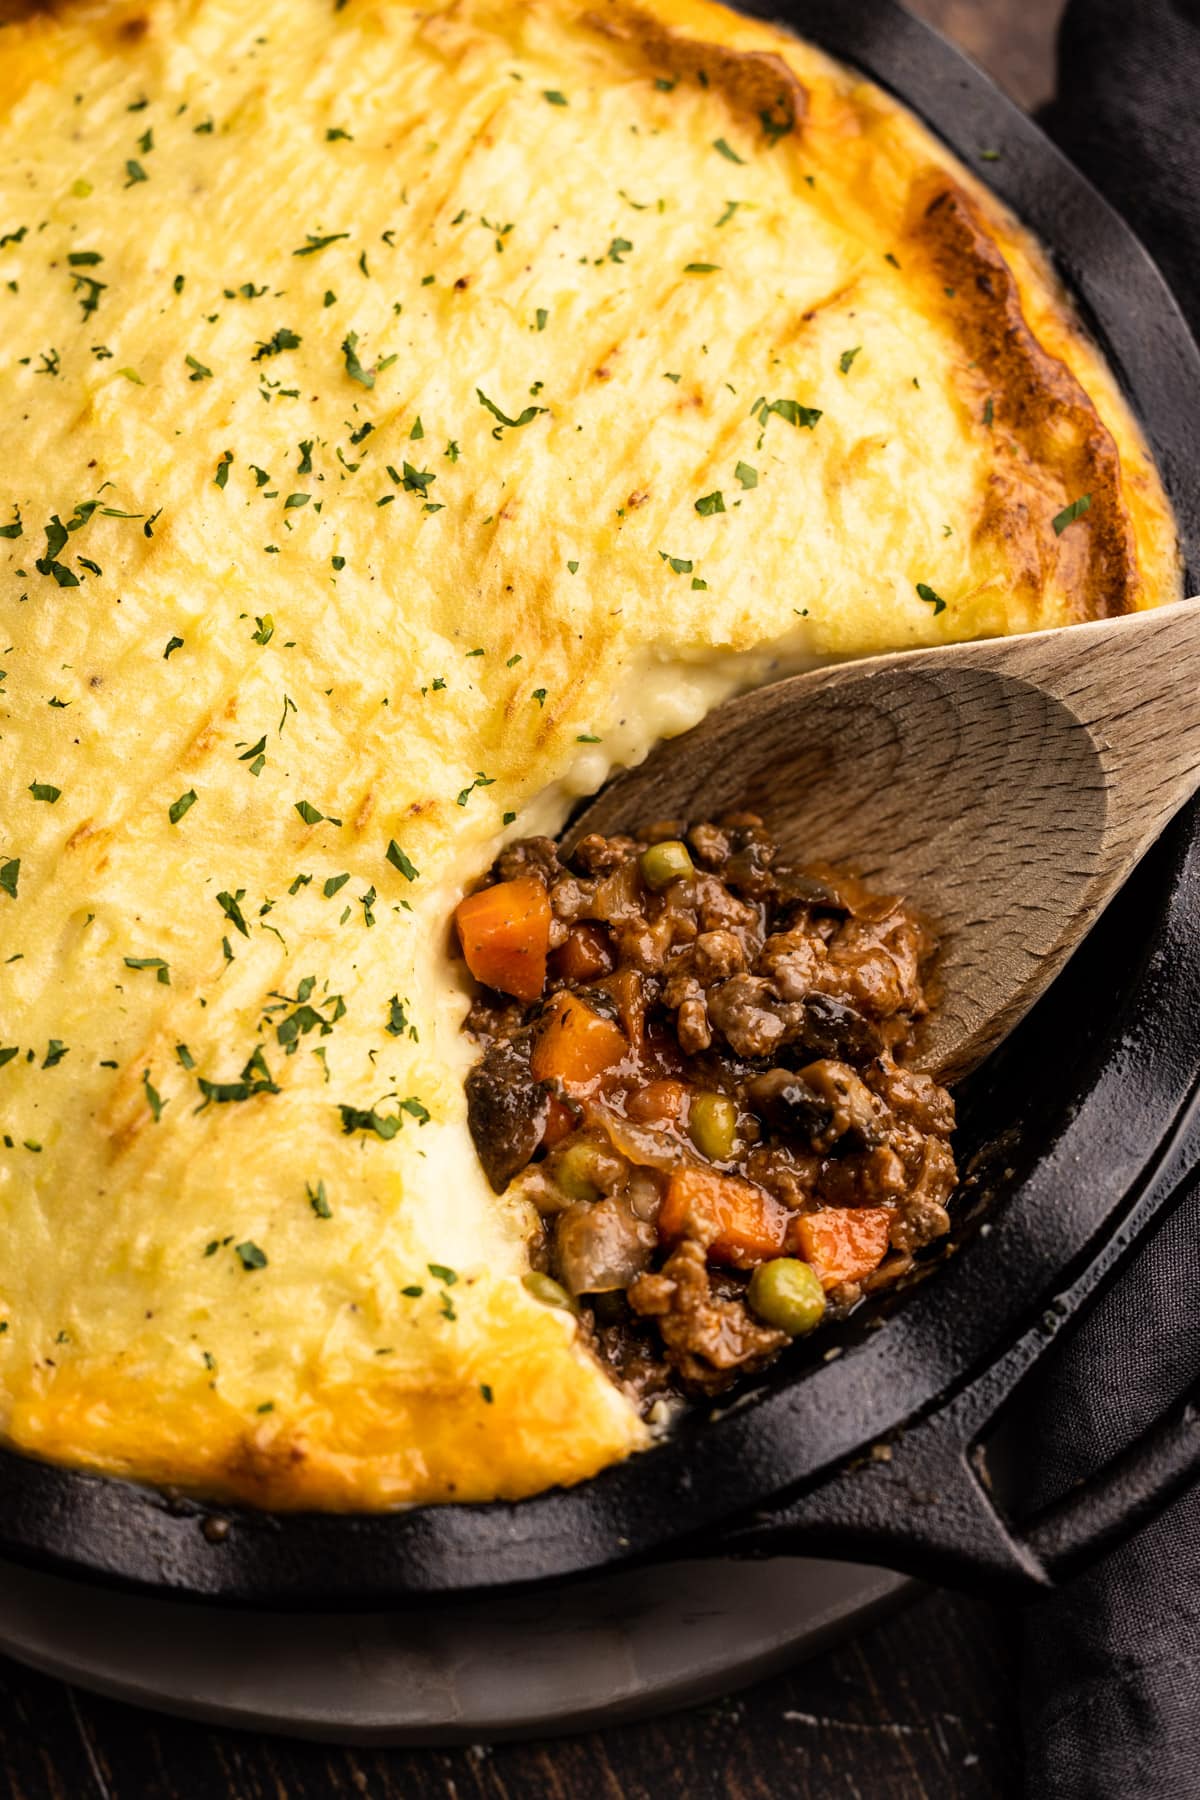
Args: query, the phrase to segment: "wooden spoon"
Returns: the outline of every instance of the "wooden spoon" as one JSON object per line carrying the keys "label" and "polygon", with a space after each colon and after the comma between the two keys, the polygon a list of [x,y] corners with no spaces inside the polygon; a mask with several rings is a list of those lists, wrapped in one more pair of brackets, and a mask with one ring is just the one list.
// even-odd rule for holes
{"label": "wooden spoon", "polygon": [[570,843],[591,830],[609,833],[665,818],[697,821],[742,808],[762,814],[790,859],[835,862],[912,901],[935,925],[941,938],[940,1003],[918,1037],[917,1064],[950,1080],[967,1072],[1006,1035],[1044,991],[1155,838],[1200,784],[1200,597],[1127,616],[1018,636],[878,656],[799,675],[726,702],[689,733],[660,745],[642,765],[617,777],[571,827]]}

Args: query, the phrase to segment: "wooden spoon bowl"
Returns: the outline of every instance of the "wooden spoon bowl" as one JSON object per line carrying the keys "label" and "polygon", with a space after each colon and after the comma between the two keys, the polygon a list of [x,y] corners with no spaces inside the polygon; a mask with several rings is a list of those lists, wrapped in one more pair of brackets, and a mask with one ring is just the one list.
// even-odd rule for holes
{"label": "wooden spoon bowl", "polygon": [[1007,1034],[1048,985],[1159,832],[1200,784],[1200,598],[1140,613],[1058,630],[876,657],[803,674],[729,701],[689,733],[659,746],[641,766],[617,777],[573,825],[569,842],[592,830],[610,833],[661,818],[707,819],[743,807],[762,814],[790,859],[839,863],[881,888],[903,894],[929,917],[941,936],[940,1003],[919,1034],[917,1063],[949,1080],[966,1073]]}

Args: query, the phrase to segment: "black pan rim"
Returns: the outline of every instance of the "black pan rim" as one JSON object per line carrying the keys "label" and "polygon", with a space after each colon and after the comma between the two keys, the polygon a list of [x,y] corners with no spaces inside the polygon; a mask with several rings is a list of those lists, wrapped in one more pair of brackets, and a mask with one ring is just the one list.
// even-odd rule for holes
{"label": "black pan rim", "polygon": [[[68,1573],[175,1597],[286,1608],[363,1606],[574,1576],[652,1553],[769,1502],[937,1402],[1012,1339],[1081,1257],[1099,1244],[1191,1095],[1200,1063],[1200,964],[1187,929],[1200,908],[1200,809],[1194,808],[1172,828],[1159,851],[1157,909],[1144,940],[1142,964],[1106,1039],[1085,1055],[1079,1105],[1051,1129],[1038,1157],[995,1214],[987,1256],[960,1255],[909,1297],[890,1323],[832,1363],[783,1371],[744,1401],[577,1486],[513,1503],[432,1506],[381,1514],[263,1513],[240,1507],[205,1507],[138,1485],[0,1450],[0,1553]],[[1200,356],[1167,285],[1126,225],[1018,108],[962,54],[891,0],[792,0],[790,7],[748,0],[742,9],[780,22],[892,91],[973,169],[983,147],[1001,154],[986,165],[987,184],[1049,250],[1138,416],[1175,508],[1185,566],[1200,570],[1200,471],[1193,462],[1191,421],[1200,414]],[[1021,1290],[997,1300],[979,1291],[1005,1256],[1024,1276]],[[816,1409],[825,1428],[836,1414],[844,1426],[824,1431],[817,1449],[801,1435]]]}

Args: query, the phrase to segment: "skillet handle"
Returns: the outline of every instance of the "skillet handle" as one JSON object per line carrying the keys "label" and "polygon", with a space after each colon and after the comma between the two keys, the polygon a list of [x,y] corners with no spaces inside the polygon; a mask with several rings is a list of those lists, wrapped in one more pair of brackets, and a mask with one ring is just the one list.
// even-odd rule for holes
{"label": "skillet handle", "polygon": [[[827,1552],[874,1562],[941,1582],[958,1581],[1032,1595],[1064,1581],[1128,1536],[1200,1476],[1200,1390],[1179,1401],[1127,1448],[1040,1512],[1017,1522],[1006,1516],[993,1494],[985,1443],[1005,1411],[1019,1428],[1019,1387],[1054,1342],[1058,1320],[1070,1319],[1122,1277],[1143,1234],[1194,1192],[1200,1177],[1200,1091],[1184,1109],[1162,1162],[1118,1230],[1060,1299],[1002,1355],[931,1412],[794,1494],[778,1508],[733,1526],[712,1545],[713,1553],[755,1556]],[[1022,1441],[1019,1454],[1028,1462],[1037,1452],[1037,1445]]]}
{"label": "skillet handle", "polygon": [[854,1560],[876,1562],[926,1579],[982,1585],[1031,1595],[1062,1582],[1130,1534],[1200,1475],[1200,1408],[1190,1400],[1167,1415],[1122,1454],[1053,1505],[1018,1525],[1005,1516],[991,1496],[983,1452],[964,1441],[954,1405],[931,1417],[772,1512],[726,1532],[711,1547],[716,1554],[753,1557],[805,1554],[844,1554]]}

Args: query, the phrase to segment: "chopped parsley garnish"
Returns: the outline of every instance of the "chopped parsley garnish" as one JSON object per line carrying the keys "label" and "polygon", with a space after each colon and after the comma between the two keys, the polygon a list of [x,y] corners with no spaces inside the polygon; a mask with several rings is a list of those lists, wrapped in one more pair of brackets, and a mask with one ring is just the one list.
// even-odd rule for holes
{"label": "chopped parsley garnish", "polygon": [[392,1114],[383,1114],[373,1107],[369,1109],[362,1109],[349,1105],[339,1104],[343,1134],[350,1135],[357,1131],[372,1132],[385,1142],[394,1138],[403,1125],[403,1113],[399,1110]]}
{"label": "chopped parsley garnish", "polygon": [[212,370],[188,353],[185,357],[185,362],[192,372],[188,379],[194,382],[212,378]]}
{"label": "chopped parsley garnish", "polygon": [[410,883],[418,879],[419,872],[406,853],[398,844],[395,839],[390,839],[385,859],[402,874]]}
{"label": "chopped parsley garnish", "polygon": [[521,428],[549,409],[537,406],[527,406],[515,419],[507,415],[477,387],[476,392],[479,403],[489,411],[499,422],[499,426],[492,431],[497,438],[500,434],[500,427]]}
{"label": "chopped parsley garnish", "polygon": [[310,1184],[306,1183],[306,1194],[312,1210],[317,1218],[327,1220],[333,1216],[326,1194],[324,1180],[319,1179],[315,1188]]}
{"label": "chopped parsley garnish", "polygon": [[[268,1258],[264,1251],[252,1241],[247,1240],[235,1246],[235,1253],[238,1257],[244,1270],[248,1272],[268,1267]],[[270,1410],[272,1403],[267,1403],[257,1408],[260,1412]]]}
{"label": "chopped parsley garnish", "polygon": [[424,497],[431,483],[437,479],[436,473],[429,471],[418,471],[408,462],[404,460],[401,484],[405,491],[418,493]]}
{"label": "chopped parsley garnish", "polygon": [[295,809],[305,824],[311,826],[322,822],[325,818],[324,814],[306,800],[301,800],[294,803]]}
{"label": "chopped parsley garnish", "polygon": [[759,478],[757,469],[740,460],[735,467],[735,477],[745,491],[757,487]]}
{"label": "chopped parsley garnish", "polygon": [[984,425],[989,429],[993,427],[994,421],[994,400],[990,395],[985,403],[983,410],[982,417]]}
{"label": "chopped parsley garnish", "polygon": [[150,1081],[148,1068],[143,1071],[143,1082],[144,1096],[151,1112],[155,1123],[160,1122],[163,1109],[168,1102],[164,1101]]}
{"label": "chopped parsley garnish", "polygon": [[100,253],[93,251],[69,252],[67,260],[72,272],[73,290],[82,296],[80,303],[82,315],[85,319],[97,310],[101,294],[108,286],[94,277],[74,272],[79,269],[98,265],[103,259]]}
{"label": "chopped parsley garnish", "polygon": [[739,165],[744,165],[745,161],[729,144],[722,136],[713,142],[713,148],[729,161]]}
{"label": "chopped parsley garnish", "polygon": [[684,266],[683,273],[694,274],[706,274],[719,271],[721,266],[705,262],[693,262]]}
{"label": "chopped parsley garnish", "polygon": [[724,513],[726,509],[722,492],[718,490],[698,499],[695,503],[695,511],[702,516],[710,516],[717,514]]}
{"label": "chopped parsley garnish", "polygon": [[144,970],[153,969],[157,971],[157,980],[159,984],[170,985],[170,975],[168,962],[159,957],[135,958],[126,956],[123,960],[126,967],[135,970]]}
{"label": "chopped parsley garnish", "polygon": [[660,559],[667,562],[672,571],[678,574],[692,574],[694,567],[693,560],[671,556],[665,552],[659,551]]}
{"label": "chopped parsley garnish", "polygon": [[141,163],[134,159],[128,159],[125,165],[126,173],[128,178],[123,186],[127,188],[137,183],[147,181],[149,178]]}
{"label": "chopped parsley garnish", "polygon": [[602,261],[606,259],[618,264],[623,264],[623,257],[634,249],[632,242],[622,237],[615,237],[611,241]]}
{"label": "chopped parsley garnish", "polygon": [[397,1037],[402,1036],[410,1029],[404,1003],[394,994],[389,1001],[389,1016],[385,1029],[390,1036]]}
{"label": "chopped parsley garnish", "polygon": [[249,928],[240,907],[240,901],[245,897],[245,889],[240,889],[234,894],[224,891],[216,896],[217,902],[225,915],[240,934],[248,939],[250,935]]}
{"label": "chopped parsley garnish", "polygon": [[793,399],[781,398],[768,403],[764,397],[760,397],[751,408],[751,416],[757,417],[761,426],[765,428],[772,413],[798,428],[802,427],[812,430],[823,415],[822,410],[805,406]]}
{"label": "chopped parsley garnish", "polygon": [[[73,518],[71,527],[64,526],[58,514],[54,514],[45,528],[46,547],[44,556],[35,560],[35,567],[40,574],[52,576],[60,587],[66,588],[79,586],[79,578],[69,567],[56,560],[68,541],[68,530],[76,526]],[[79,527],[87,521],[83,516],[78,519]]]}
{"label": "chopped parsley garnish", "polygon": [[916,589],[918,595],[922,601],[933,606],[934,610],[934,616],[946,609],[946,602],[927,584],[923,582],[917,582]]}
{"label": "chopped parsley garnish", "polygon": [[29,785],[29,791],[34,800],[51,804],[55,804],[61,796],[61,789],[51,784],[35,782]]}
{"label": "chopped parsley garnish", "polygon": [[[276,1025],[276,1039],[287,1055],[295,1054],[301,1038],[316,1030],[321,1038],[329,1036],[335,1026],[346,1014],[346,1005],[341,995],[332,995],[320,1001],[315,1008],[310,1002],[317,978],[311,975],[300,980],[295,997],[279,994],[271,995],[276,1004],[265,1008],[267,1017],[290,1007],[294,1009]],[[320,1008],[328,1008],[329,1017],[325,1016]]]}
{"label": "chopped parsley garnish", "polygon": [[266,645],[273,635],[275,627],[272,614],[268,614],[261,616],[255,615],[256,630],[251,634],[253,642]]}
{"label": "chopped parsley garnish", "polygon": [[487,776],[484,772],[480,771],[469,786],[460,791],[457,797],[457,804],[461,807],[466,807],[470,795],[475,788],[487,787],[494,784],[494,779]]}
{"label": "chopped parsley garnish", "polygon": [[343,341],[341,347],[344,356],[346,372],[350,378],[369,389],[373,389],[376,378],[376,369],[364,369],[357,355],[358,334],[350,331]]}
{"label": "chopped parsley garnish", "polygon": [[566,107],[569,103],[566,96],[560,90],[543,90],[543,98],[552,105],[559,107]]}
{"label": "chopped parsley garnish", "polygon": [[49,1041],[46,1055],[41,1067],[47,1069],[54,1067],[70,1053],[68,1047],[60,1040],[51,1038]]}
{"label": "chopped parsley garnish", "polygon": [[268,340],[258,341],[256,349],[251,358],[251,362],[258,362],[277,355],[283,351],[298,347],[302,340],[298,334],[286,327],[281,327]]}
{"label": "chopped parsley garnish", "polygon": [[225,450],[218,462],[214,475],[214,482],[221,490],[226,487],[228,479],[229,469],[234,460],[232,450]]}
{"label": "chopped parsley garnish", "polygon": [[324,898],[332,898],[350,879],[349,871],[330,877],[324,882],[323,889]]}
{"label": "chopped parsley garnish", "polygon": [[14,506],[14,521],[0,528],[0,538],[14,540],[23,536],[23,526],[18,508]]}
{"label": "chopped parsley garnish", "polygon": [[1090,510],[1092,496],[1085,494],[1076,499],[1054,517],[1052,524],[1057,537],[1072,523]]}
{"label": "chopped parsley garnish", "polygon": [[430,1263],[426,1265],[430,1274],[437,1280],[447,1286],[456,1285],[459,1278],[457,1272],[448,1266]]}
{"label": "chopped parsley garnish", "polygon": [[848,373],[854,361],[861,351],[861,345],[842,352],[839,361],[840,372],[844,375]]}
{"label": "chopped parsley garnish", "polygon": [[18,884],[20,868],[20,858],[0,861],[0,890],[14,900],[18,899]]}
{"label": "chopped parsley garnish", "polygon": [[264,1057],[262,1047],[258,1046],[243,1068],[239,1079],[232,1082],[213,1082],[197,1076],[197,1083],[203,1097],[199,1111],[205,1110],[210,1103],[222,1104],[246,1101],[262,1093],[276,1094],[281,1091],[272,1078]]}
{"label": "chopped parsley garnish", "polygon": [[321,236],[306,234],[306,245],[292,251],[293,256],[302,257],[313,255],[326,247],[333,242],[348,238],[350,234],[345,232]]}
{"label": "chopped parsley garnish", "polygon": [[196,803],[197,795],[194,790],[188,790],[175,801],[168,809],[169,818],[172,825],[177,825],[191,807]]}
{"label": "chopped parsley garnish", "polygon": [[300,492],[295,492],[287,496],[284,503],[284,510],[296,510],[308,504],[311,497],[308,493]]}
{"label": "chopped parsley garnish", "polygon": [[535,313],[536,327],[539,332],[544,330],[548,321],[549,314],[547,309],[543,308],[538,308]]}

